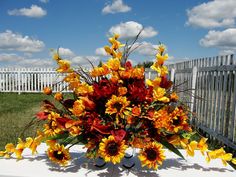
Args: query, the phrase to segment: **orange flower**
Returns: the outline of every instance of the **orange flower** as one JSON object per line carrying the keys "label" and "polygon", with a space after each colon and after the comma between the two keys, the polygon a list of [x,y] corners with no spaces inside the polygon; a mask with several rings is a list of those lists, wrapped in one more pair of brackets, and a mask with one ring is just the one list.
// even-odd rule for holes
{"label": "orange flower", "polygon": [[118,90],[120,96],[121,94],[121,96],[126,94],[127,92],[127,88],[125,87],[119,87]]}
{"label": "orange flower", "polygon": [[179,98],[177,94],[174,92],[175,93],[171,93],[170,98],[172,101],[178,101]]}
{"label": "orange flower", "polygon": [[63,96],[61,92],[57,92],[54,96],[54,97],[57,101],[61,101],[63,98]]}
{"label": "orange flower", "polygon": [[132,115],[135,116],[139,116],[141,113],[141,108],[136,106],[132,108]]}
{"label": "orange flower", "polygon": [[50,87],[46,87],[43,89],[43,93],[47,95],[53,94],[52,93],[52,91]]}

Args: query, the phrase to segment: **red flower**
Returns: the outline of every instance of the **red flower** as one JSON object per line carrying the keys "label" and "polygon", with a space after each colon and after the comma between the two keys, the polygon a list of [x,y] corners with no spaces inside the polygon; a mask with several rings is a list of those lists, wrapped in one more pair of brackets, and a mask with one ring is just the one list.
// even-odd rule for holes
{"label": "red flower", "polygon": [[99,100],[101,98],[107,98],[111,97],[112,94],[117,90],[117,86],[110,82],[109,81],[108,79],[101,79],[98,83],[94,83],[93,86],[94,91],[93,96],[93,97],[95,100]]}
{"label": "red flower", "polygon": [[133,101],[134,102],[140,103],[144,101],[145,101],[147,92],[147,90],[145,86],[145,84],[143,80],[137,80],[135,81],[131,84],[128,85],[128,89],[129,97],[128,95],[129,100]]}
{"label": "red flower", "polygon": [[111,133],[115,138],[116,139],[114,140],[118,142],[123,140],[126,134],[126,131],[122,129],[118,130],[112,130]]}

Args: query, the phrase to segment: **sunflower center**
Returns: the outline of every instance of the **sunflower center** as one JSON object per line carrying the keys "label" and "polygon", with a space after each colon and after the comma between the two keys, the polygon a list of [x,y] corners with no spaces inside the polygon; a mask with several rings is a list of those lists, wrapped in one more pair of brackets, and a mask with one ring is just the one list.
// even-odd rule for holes
{"label": "sunflower center", "polygon": [[57,152],[59,151],[54,151],[53,153],[54,157],[58,160],[62,160],[64,158],[64,154],[62,153]]}
{"label": "sunflower center", "polygon": [[122,106],[123,105],[117,102],[113,105],[113,108],[116,108],[117,112],[119,112],[121,110]]}
{"label": "sunflower center", "polygon": [[178,125],[182,122],[181,121],[180,117],[177,116],[177,119],[173,119],[173,125],[177,126]]}
{"label": "sunflower center", "polygon": [[149,161],[153,161],[156,160],[156,159],[158,155],[158,153],[153,149],[148,149],[146,150],[147,158]]}
{"label": "sunflower center", "polygon": [[107,153],[111,156],[115,156],[118,152],[118,147],[117,143],[113,142],[112,142],[108,144],[107,147]]}

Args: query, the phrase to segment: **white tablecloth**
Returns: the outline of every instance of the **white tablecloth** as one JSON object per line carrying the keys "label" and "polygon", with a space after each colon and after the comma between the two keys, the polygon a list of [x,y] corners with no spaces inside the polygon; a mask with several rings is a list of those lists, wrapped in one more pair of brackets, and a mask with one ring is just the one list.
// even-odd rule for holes
{"label": "white tablecloth", "polygon": [[[136,156],[130,159],[126,159],[122,161],[122,163],[117,165],[107,164],[101,168],[95,167],[93,161],[88,161],[84,156],[84,149],[82,149],[82,146],[75,146],[71,149],[72,161],[67,167],[61,168],[53,164],[49,161],[45,152],[46,147],[43,143],[38,150],[39,153],[35,156],[31,156],[29,151],[24,151],[24,159],[19,161],[15,159],[0,159],[0,177],[68,177],[81,177],[86,176],[91,177],[95,176],[104,177],[134,176],[141,177],[179,177],[177,176],[186,177],[236,177],[236,171],[230,166],[223,166],[220,160],[212,160],[209,165],[205,161],[204,157],[197,150],[195,157],[186,157],[186,160],[181,159],[173,153],[167,150],[165,151],[166,159],[161,167],[156,171],[152,170],[148,170],[145,168],[141,168],[140,163]],[[134,161],[136,165],[130,170],[125,169],[122,164],[131,165]],[[185,151],[180,151],[185,155],[186,155]],[[98,160],[98,164],[102,164]]]}

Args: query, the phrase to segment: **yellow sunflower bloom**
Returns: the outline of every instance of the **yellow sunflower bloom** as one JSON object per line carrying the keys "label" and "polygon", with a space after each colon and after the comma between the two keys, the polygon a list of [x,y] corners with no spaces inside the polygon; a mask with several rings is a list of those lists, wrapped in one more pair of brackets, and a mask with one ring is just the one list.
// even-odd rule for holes
{"label": "yellow sunflower bloom", "polygon": [[48,156],[51,161],[57,164],[64,166],[66,166],[71,158],[69,152],[69,150],[67,149],[65,149],[64,145],[57,144],[53,144],[55,145],[49,147],[47,151]]}
{"label": "yellow sunflower bloom", "polygon": [[150,142],[140,151],[140,155],[138,156],[142,164],[142,166],[147,166],[149,168],[157,169],[159,164],[160,166],[165,158],[163,147],[161,144],[154,142]]}
{"label": "yellow sunflower bloom", "polygon": [[122,96],[118,96],[118,98],[116,95],[112,95],[111,99],[106,103],[106,113],[111,115],[114,114],[118,115],[122,118],[124,118],[124,115],[127,115],[129,112],[127,108],[129,106],[130,102],[131,101],[128,101],[126,97]]}
{"label": "yellow sunflower bloom", "polygon": [[99,145],[99,152],[98,150],[99,155],[103,158],[105,162],[112,162],[113,164],[120,163],[121,159],[123,158],[125,154],[125,150],[126,150],[128,146],[126,145],[124,140],[122,141],[116,142],[114,136],[113,137],[112,135],[107,138],[103,138],[101,143]]}

